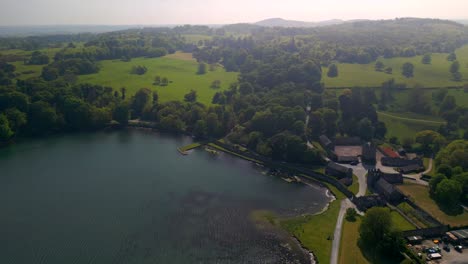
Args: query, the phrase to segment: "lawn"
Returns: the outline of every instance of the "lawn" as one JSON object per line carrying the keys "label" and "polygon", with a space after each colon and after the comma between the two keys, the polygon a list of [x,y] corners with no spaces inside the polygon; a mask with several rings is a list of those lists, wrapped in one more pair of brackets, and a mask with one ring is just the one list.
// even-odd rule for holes
{"label": "lawn", "polygon": [[392,220],[394,224],[399,230],[404,231],[412,230],[416,229],[416,227],[408,221],[396,211],[391,211],[391,214]]}
{"label": "lawn", "polygon": [[395,137],[401,140],[408,137],[413,138],[417,132],[425,130],[437,130],[443,122],[433,120],[432,121],[430,117],[424,120],[418,120],[414,118],[414,116],[403,117],[403,115],[396,114],[392,113],[379,112],[378,114],[379,120],[386,124],[387,131],[386,138]]}
{"label": "lawn", "polygon": [[405,183],[405,184],[398,187],[402,192],[413,200],[418,205],[430,214],[439,221],[443,223],[454,227],[457,226],[463,226],[468,225],[468,214],[465,210],[461,215],[452,216],[445,214],[429,196],[428,188],[424,186],[409,183]]}
{"label": "lawn", "polygon": [[[418,84],[427,87],[439,87],[460,86],[464,82],[457,82],[451,80],[451,76],[449,72],[450,62],[446,60],[448,54],[438,53],[432,54],[432,62],[429,66],[421,63],[422,56],[417,56],[409,58],[400,58],[378,59],[384,63],[386,67],[393,67],[393,73],[389,74],[375,71],[374,67],[375,62],[367,64],[357,64],[341,63],[337,64],[339,73],[339,76],[335,78],[330,78],[324,74],[323,79],[326,87],[352,87],[356,86],[371,87],[379,87],[385,81],[392,78],[401,83],[406,83],[409,87],[413,87]],[[463,81],[468,81],[468,45],[466,45],[456,51],[457,57],[461,65],[460,70],[463,76]],[[414,63],[415,69],[413,78],[405,78],[401,73],[402,65],[407,62]],[[326,73],[327,69],[323,67],[323,72]]]}
{"label": "lawn", "polygon": [[310,249],[321,263],[328,263],[331,255],[332,240],[340,207],[341,200],[345,197],[335,188],[328,185],[328,188],[333,191],[337,198],[337,200],[331,202],[327,211],[317,215],[311,215],[301,216],[281,221],[281,226],[300,240],[304,247]]}
{"label": "lawn", "polygon": [[360,248],[357,246],[359,235],[359,226],[361,222],[361,218],[359,216],[355,222],[351,222],[344,220],[340,245],[339,264],[362,264],[369,263],[367,259],[363,255]]}
{"label": "lawn", "polygon": [[353,174],[353,181],[352,185],[347,188],[352,192],[352,193],[356,195],[359,191],[359,183],[358,178],[357,176]]}
{"label": "lawn", "polygon": [[[203,75],[196,75],[198,63],[190,58],[189,54],[183,54],[180,53],[160,58],[137,58],[133,59],[129,62],[125,62],[118,60],[107,60],[99,62],[101,69],[99,73],[95,74],[79,76],[79,82],[103,85],[112,87],[119,90],[122,87],[126,87],[128,95],[133,95],[139,88],[148,88],[159,93],[160,101],[164,102],[174,100],[183,100],[185,95],[192,89],[197,91],[197,101],[207,105],[211,104],[212,97],[218,91],[223,90],[228,88],[230,84],[237,81],[238,73],[232,72],[226,72],[223,68],[218,67],[213,71],[208,71]],[[153,85],[155,76],[167,77],[170,82],[168,86],[163,87]],[[149,70],[143,75],[130,74],[132,67],[138,65],[145,66]],[[214,80],[221,80],[221,88],[215,89],[210,87]]]}

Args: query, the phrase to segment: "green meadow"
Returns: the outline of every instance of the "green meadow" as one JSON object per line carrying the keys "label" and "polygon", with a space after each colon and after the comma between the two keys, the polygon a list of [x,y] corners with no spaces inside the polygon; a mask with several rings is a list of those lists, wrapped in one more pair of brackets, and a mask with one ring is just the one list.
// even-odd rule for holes
{"label": "green meadow", "polygon": [[411,113],[398,114],[394,113],[378,112],[379,120],[385,123],[387,128],[387,138],[395,137],[401,140],[405,138],[413,138],[416,133],[425,130],[436,130],[445,122],[435,119],[431,120],[426,116],[420,118],[422,119],[418,119],[419,117]]}
{"label": "green meadow", "polygon": [[[228,88],[230,84],[236,82],[238,73],[232,72],[226,72],[222,67],[218,67],[213,71],[207,70],[207,73],[203,75],[196,75],[198,64],[196,61],[190,58],[188,54],[179,53],[160,58],[137,58],[133,59],[129,62],[125,62],[118,60],[107,60],[99,62],[101,70],[97,74],[85,75],[79,76],[78,82],[96,84],[113,87],[115,89],[126,88],[129,95],[134,94],[139,88],[148,88],[154,91],[157,91],[162,102],[174,100],[183,100],[185,95],[192,89],[197,91],[197,101],[209,105],[214,94],[218,91],[223,90]],[[169,85],[164,87],[152,85],[156,76],[165,77],[169,78]],[[145,66],[149,70],[143,75],[130,74],[132,67],[138,65]],[[221,80],[221,88],[215,89],[210,87],[214,80]]]}
{"label": "green meadow", "polygon": [[[339,73],[338,77],[330,79],[327,75],[327,68],[323,68],[323,80],[326,87],[353,87],[357,86],[368,87],[377,87],[389,79],[393,78],[400,83],[406,83],[410,88],[419,85],[426,87],[442,87],[461,86],[464,82],[468,82],[468,45],[466,45],[456,51],[457,58],[460,63],[460,71],[464,77],[462,82],[452,81],[449,69],[451,62],[446,60],[448,54],[442,53],[436,53],[432,54],[432,64],[426,65],[421,63],[422,56],[417,56],[409,58],[404,58],[400,57],[387,59],[384,58],[378,59],[384,63],[385,67],[393,67],[393,74],[387,74],[383,72],[377,72],[374,68],[375,62],[367,64],[357,64],[341,63],[337,64]],[[402,75],[402,65],[407,62],[414,63],[415,69],[413,78],[407,78]]]}

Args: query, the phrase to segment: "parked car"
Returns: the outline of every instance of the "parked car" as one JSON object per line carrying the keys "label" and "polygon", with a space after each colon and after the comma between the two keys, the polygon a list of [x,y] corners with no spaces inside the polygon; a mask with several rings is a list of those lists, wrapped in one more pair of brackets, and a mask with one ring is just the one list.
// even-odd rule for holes
{"label": "parked car", "polygon": [[355,166],[359,164],[359,162],[357,161],[352,161],[350,164],[350,165]]}
{"label": "parked car", "polygon": [[463,246],[458,245],[454,247],[456,251],[457,251],[461,253],[463,248],[461,247]]}
{"label": "parked car", "polygon": [[449,245],[444,245],[443,249],[447,252],[450,252],[450,248]]}

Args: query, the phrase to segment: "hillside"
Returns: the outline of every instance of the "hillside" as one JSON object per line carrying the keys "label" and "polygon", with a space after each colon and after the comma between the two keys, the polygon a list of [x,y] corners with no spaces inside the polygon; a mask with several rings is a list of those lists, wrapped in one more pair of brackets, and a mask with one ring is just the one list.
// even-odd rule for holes
{"label": "hillside", "polygon": [[305,28],[312,27],[316,27],[332,25],[340,24],[344,23],[344,21],[339,19],[328,20],[319,22],[310,22],[291,20],[287,20],[280,18],[269,18],[271,19],[267,19],[254,23],[254,24],[258,26],[269,27],[300,27],[298,28],[305,27]]}

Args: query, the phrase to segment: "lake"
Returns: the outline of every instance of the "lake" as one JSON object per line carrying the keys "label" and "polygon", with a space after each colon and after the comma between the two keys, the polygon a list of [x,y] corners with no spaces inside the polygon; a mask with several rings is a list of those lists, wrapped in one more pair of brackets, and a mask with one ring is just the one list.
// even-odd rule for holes
{"label": "lake", "polygon": [[271,228],[258,228],[251,216],[256,210],[268,210],[282,216],[321,212],[331,199],[325,188],[287,183],[279,178],[267,175],[265,169],[226,154],[213,155],[202,149],[195,150],[188,156],[179,155],[176,148],[192,142],[189,137],[177,137],[145,131],[130,130],[124,131],[68,135],[27,141],[0,150],[0,263],[10,264],[35,263],[205,263],[307,263],[303,255],[291,251],[285,244],[284,235]]}

